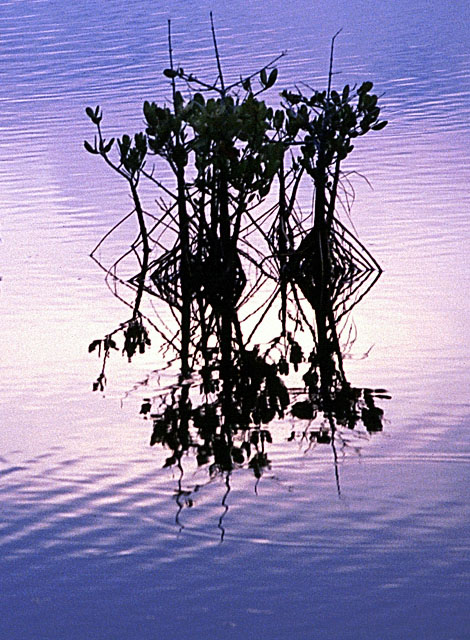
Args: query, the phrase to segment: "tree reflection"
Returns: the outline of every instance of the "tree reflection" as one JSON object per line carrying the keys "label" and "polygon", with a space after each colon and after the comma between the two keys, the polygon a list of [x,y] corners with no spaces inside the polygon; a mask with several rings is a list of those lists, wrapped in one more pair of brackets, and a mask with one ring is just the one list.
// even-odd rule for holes
{"label": "tree reflection", "polygon": [[[223,540],[224,532],[223,519],[228,510],[231,476],[238,469],[249,469],[258,483],[271,464],[269,451],[274,439],[272,427],[279,427],[284,433],[283,439],[300,444],[306,452],[317,446],[328,446],[332,450],[337,490],[340,495],[339,454],[349,447],[348,433],[368,436],[383,430],[384,412],[377,402],[390,397],[384,389],[359,388],[349,384],[344,367],[344,356],[353,346],[356,337],[349,314],[377,282],[380,273],[364,248],[351,236],[345,243],[346,231],[341,228],[329,239],[328,268],[320,270],[311,252],[300,247],[285,256],[273,253],[272,260],[284,266],[277,288],[270,288],[269,277],[247,299],[255,310],[240,318],[244,305],[217,304],[200,290],[191,297],[192,313],[185,348],[192,357],[180,362],[179,372],[175,369],[175,382],[164,390],[155,389],[155,396],[144,399],[139,413],[152,421],[151,446],[158,446],[167,451],[164,468],[173,468],[179,472],[175,497],[177,506],[176,523],[182,528],[181,513],[194,505],[194,494],[201,490],[205,482],[188,487],[185,483],[185,467],[195,466],[206,471],[207,483],[222,477],[225,484],[219,528]],[[157,321],[150,320],[141,309],[146,280],[137,278],[131,317],[103,339],[91,342],[90,350],[101,350],[103,366],[94,388],[104,389],[106,363],[111,351],[117,348],[117,334],[122,333],[122,352],[130,359],[150,346],[149,332],[152,326],[163,336]],[[224,297],[224,279],[211,283],[211,296],[218,300]],[[278,327],[277,334],[256,345],[252,340],[267,328]],[[180,349],[175,336],[162,342],[178,354]],[[245,281],[236,298],[243,298],[244,288],[252,286]]]}
{"label": "tree reflection", "polygon": [[[288,440],[304,443],[307,449],[317,445],[329,445],[333,452],[338,493],[340,489],[337,449],[348,447],[345,431],[359,431],[371,434],[383,430],[383,411],[377,404],[377,399],[389,397],[383,389],[357,388],[349,383],[344,370],[342,338],[338,323],[375,283],[380,273],[369,270],[366,274],[351,262],[349,274],[336,270],[336,275],[314,279],[308,263],[299,265],[293,277],[289,277],[287,284],[292,293],[288,299],[294,301],[283,316],[293,319],[286,323],[281,333],[270,341],[263,352],[259,346],[249,348],[235,331],[229,335],[230,343],[224,347],[219,339],[215,347],[198,344],[202,363],[194,367],[189,378],[179,381],[163,396],[153,402],[146,398],[140,412],[153,420],[153,428],[150,444],[163,446],[169,453],[163,466],[179,468],[180,474],[179,488],[176,497],[180,512],[186,506],[192,506],[191,492],[182,488],[185,458],[190,455],[199,467],[207,468],[208,479],[224,476],[227,489],[223,504],[227,510],[226,499],[230,490],[230,476],[237,468],[249,468],[258,481],[270,466],[269,446],[274,440],[269,426],[284,420],[292,425]],[[231,328],[241,326],[237,315],[232,309]],[[230,349],[229,365],[222,356]],[[296,387],[291,384],[292,377],[300,382]],[[268,305],[273,306],[276,300],[271,298]],[[300,322],[299,317],[309,321]]]}

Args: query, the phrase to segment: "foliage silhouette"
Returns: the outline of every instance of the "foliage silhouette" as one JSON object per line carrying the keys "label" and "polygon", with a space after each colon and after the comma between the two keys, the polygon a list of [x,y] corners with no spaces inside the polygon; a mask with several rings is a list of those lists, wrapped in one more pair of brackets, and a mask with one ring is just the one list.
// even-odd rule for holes
{"label": "foliage silhouette", "polygon": [[[374,284],[382,271],[375,259],[339,219],[339,206],[349,214],[352,199],[347,176],[342,171],[342,163],[354,148],[353,140],[385,126],[371,81],[337,91],[332,86],[335,35],[331,46],[328,88],[305,95],[298,89],[281,91],[281,105],[273,109],[262,96],[276,84],[278,56],[260,70],[229,84],[225,82],[211,14],[211,24],[218,78],[210,83],[174,64],[170,22],[168,28],[170,66],[162,72],[171,84],[172,100],[170,105],[144,101],[145,131],[108,140],[104,137],[100,107],[85,109],[96,130],[95,143],[85,142],[86,151],[101,157],[128,184],[140,232],[128,251],[107,267],[96,257],[99,248],[120,223],[99,242],[92,255],[104,269],[116,295],[118,286],[134,292],[131,318],[102,339],[94,340],[88,349],[102,355],[103,365],[93,390],[105,390],[105,367],[118,333],[123,333],[123,351],[129,359],[150,345],[149,331],[152,326],[179,361],[178,380],[165,395],[143,401],[141,413],[153,421],[151,445],[159,444],[170,452],[164,466],[177,466],[183,475],[183,458],[192,453],[199,466],[207,465],[211,476],[222,474],[228,479],[233,470],[244,465],[259,479],[270,464],[267,447],[273,440],[268,425],[287,418],[302,425],[300,440],[313,444],[331,444],[337,463],[336,445],[347,446],[341,432],[361,428],[370,434],[383,428],[383,411],[375,405],[377,397],[387,398],[386,392],[352,388],[345,376],[339,329],[352,309]],[[171,334],[142,311],[143,299],[159,298],[174,318],[176,328]],[[142,187],[155,189],[159,211],[150,214],[143,206]],[[118,275],[130,257],[138,261],[132,273]],[[298,194],[312,194],[310,208]],[[176,501],[188,493],[181,488]],[[289,439],[297,439],[295,427]],[[268,326],[272,338],[265,339]]]}

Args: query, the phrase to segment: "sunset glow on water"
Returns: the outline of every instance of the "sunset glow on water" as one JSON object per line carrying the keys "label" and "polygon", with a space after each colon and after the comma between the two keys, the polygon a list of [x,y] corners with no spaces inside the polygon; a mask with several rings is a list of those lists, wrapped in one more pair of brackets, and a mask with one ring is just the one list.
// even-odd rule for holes
{"label": "sunset glow on water", "polygon": [[[470,309],[468,255],[470,73],[468,10],[463,2],[374,3],[363,0],[310,3],[234,2],[227,5],[133,2],[0,1],[0,300],[1,387],[0,392],[0,636],[10,639],[207,638],[442,640],[468,638],[469,508],[467,492],[470,451],[467,326]],[[167,20],[172,18],[176,62],[206,77],[216,76],[208,15],[213,9],[221,54],[228,79],[256,69],[285,49],[289,54],[279,62],[278,90],[303,82],[321,89],[327,80],[331,36],[343,27],[335,49],[336,86],[372,80],[389,126],[359,141],[347,164],[356,193],[351,218],[358,235],[385,271],[346,321],[345,374],[353,387],[382,390],[383,431],[345,430],[337,449],[302,437],[308,425],[290,415],[273,421],[267,452],[270,463],[259,478],[247,464],[228,475],[212,475],[188,454],[179,467],[164,464],[171,452],[159,445],[149,446],[153,422],[139,414],[143,399],[160,395],[174,383],[175,371],[154,333],[150,350],[130,362],[117,350],[109,360],[105,392],[91,391],[102,362],[87,346],[126,320],[130,310],[107,289],[103,272],[88,256],[103,235],[133,208],[125,186],[99,159],[86,153],[82,142],[95,134],[84,107],[101,105],[108,137],[143,129],[142,101],[168,99],[172,93],[161,72],[167,65]],[[106,264],[135,239],[136,226],[132,219],[99,250]],[[145,308],[170,326],[167,308]],[[270,340],[275,313],[260,334]]]}

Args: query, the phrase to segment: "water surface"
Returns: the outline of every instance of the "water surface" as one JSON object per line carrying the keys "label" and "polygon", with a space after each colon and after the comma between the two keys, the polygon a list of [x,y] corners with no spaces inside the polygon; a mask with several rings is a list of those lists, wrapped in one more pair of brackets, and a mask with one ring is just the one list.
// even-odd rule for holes
{"label": "water surface", "polygon": [[[0,2],[0,177],[1,192],[0,265],[2,375],[0,457],[1,635],[6,638],[310,638],[468,638],[469,512],[467,493],[470,457],[468,362],[469,273],[467,256],[469,192],[469,28],[466,2],[371,3],[366,1],[317,3],[237,2],[215,7],[206,2],[160,3],[86,0],[72,5],[57,0]],[[169,381],[153,375],[146,388],[137,384],[163,363],[156,349],[129,364],[118,353],[110,362],[105,395],[90,391],[100,362],[87,353],[88,344],[127,318],[126,311],[104,286],[102,271],[87,257],[103,233],[132,208],[124,187],[99,161],[85,153],[81,142],[92,133],[83,107],[101,103],[109,135],[140,128],[142,100],[169,95],[160,71],[167,64],[166,21],[172,17],[178,62],[201,73],[214,69],[207,13],[214,9],[226,73],[235,79],[241,70],[253,70],[284,49],[289,50],[280,67],[279,89],[301,80],[322,87],[326,78],[330,37],[343,26],[336,53],[337,84],[373,79],[391,124],[383,131],[359,142],[349,164],[374,186],[357,177],[353,222],[360,236],[385,270],[381,279],[353,313],[358,336],[345,365],[352,385],[387,389],[392,398],[384,404],[386,423],[382,433],[352,438],[339,457],[339,496],[331,447],[288,442],[293,420],[277,423],[269,453],[271,467],[258,482],[250,469],[241,469],[230,477],[230,493],[223,477],[208,482],[207,470],[188,465],[181,486],[189,490],[200,484],[190,508],[174,499],[180,479],[177,471],[162,468],[167,452],[149,446],[151,424],[138,415],[142,397]],[[109,250],[118,252],[127,238],[120,236]]]}

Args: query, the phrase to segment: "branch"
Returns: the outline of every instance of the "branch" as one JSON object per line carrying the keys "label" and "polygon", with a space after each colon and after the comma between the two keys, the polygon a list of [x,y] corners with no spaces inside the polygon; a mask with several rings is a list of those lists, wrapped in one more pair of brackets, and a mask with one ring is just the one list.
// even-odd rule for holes
{"label": "branch", "polygon": [[218,50],[217,42],[216,38],[212,10],[210,13],[211,28],[214,47],[217,64],[220,82],[221,84],[221,89],[222,97],[225,97],[226,91],[225,89],[223,76],[220,58]]}
{"label": "branch", "polygon": [[333,69],[334,47],[337,36],[341,33],[342,29],[341,27],[335,34],[332,39],[331,45],[330,56],[330,62],[329,69],[328,82],[327,99],[329,103],[331,87],[331,82],[333,73]]}

